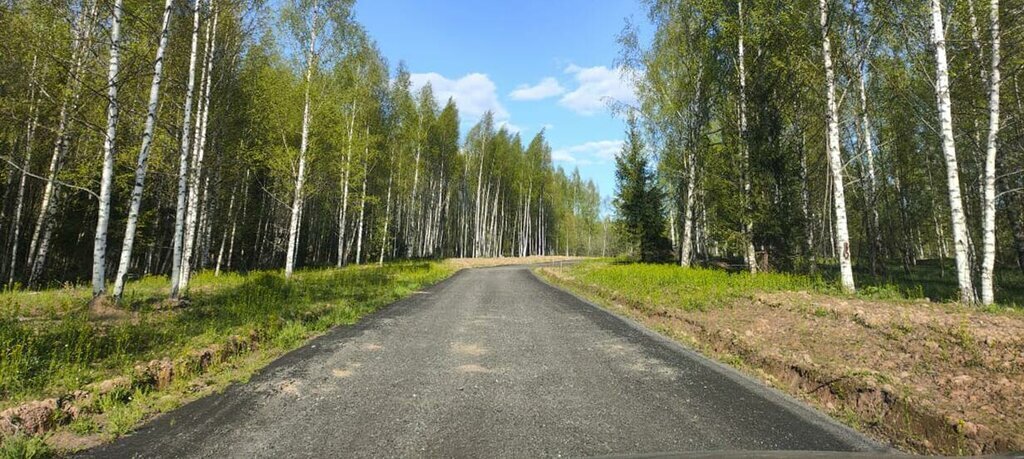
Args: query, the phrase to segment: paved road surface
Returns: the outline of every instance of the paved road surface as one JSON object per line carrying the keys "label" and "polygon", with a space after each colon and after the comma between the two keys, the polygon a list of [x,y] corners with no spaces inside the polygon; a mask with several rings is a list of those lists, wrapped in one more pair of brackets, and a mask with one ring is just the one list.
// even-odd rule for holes
{"label": "paved road surface", "polygon": [[338,457],[424,456],[487,457],[570,456],[717,450],[870,450],[878,447],[852,431],[774,391],[538,280],[525,266],[469,270],[368,317],[356,327],[339,328],[276,361],[248,383],[198,401],[159,418],[131,436],[86,453],[100,457]]}

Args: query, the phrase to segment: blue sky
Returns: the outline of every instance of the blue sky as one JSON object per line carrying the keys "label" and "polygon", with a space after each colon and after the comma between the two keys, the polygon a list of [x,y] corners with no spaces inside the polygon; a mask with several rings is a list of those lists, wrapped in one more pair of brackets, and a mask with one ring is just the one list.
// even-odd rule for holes
{"label": "blue sky", "polygon": [[355,7],[356,15],[393,65],[404,59],[413,77],[414,86],[430,81],[439,98],[456,97],[464,125],[473,124],[486,109],[494,111],[498,120],[521,132],[525,143],[544,127],[557,165],[569,170],[578,166],[583,177],[595,180],[605,198],[614,192],[613,155],[620,149],[624,124],[608,112],[606,101],[612,99],[630,103],[634,100],[633,90],[613,65],[620,48],[615,40],[628,16],[639,22],[645,18],[638,0],[450,0],[361,0]]}

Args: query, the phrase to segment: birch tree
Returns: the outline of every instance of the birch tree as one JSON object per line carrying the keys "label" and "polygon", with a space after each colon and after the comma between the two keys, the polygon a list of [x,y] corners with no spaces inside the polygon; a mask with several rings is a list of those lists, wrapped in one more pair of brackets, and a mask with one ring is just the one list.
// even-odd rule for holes
{"label": "birch tree", "polygon": [[999,0],[990,0],[991,44],[991,68],[989,72],[989,125],[986,148],[984,175],[983,224],[983,257],[981,275],[981,301],[985,306],[994,303],[994,271],[996,259],[996,168],[998,135],[1000,128],[1000,51]]}
{"label": "birch tree", "polygon": [[193,9],[193,22],[188,73],[188,81],[186,89],[180,145],[177,200],[173,238],[173,250],[170,281],[171,286],[170,299],[178,299],[180,295],[182,253],[184,246],[185,226],[188,186],[188,181],[191,132],[193,95],[195,84],[195,75],[197,63],[197,53],[200,24],[201,0],[194,0]]}
{"label": "birch tree", "polygon": [[822,38],[822,50],[825,72],[827,107],[827,149],[832,179],[833,201],[833,209],[836,220],[836,251],[840,266],[841,285],[844,290],[850,292],[856,291],[852,268],[851,251],[847,220],[844,186],[844,166],[840,149],[839,126],[839,112],[835,92],[835,79],[832,60],[831,42],[829,34],[829,14],[827,0],[819,0],[820,23]]}
{"label": "birch tree", "polygon": [[310,110],[310,89],[317,56],[317,34],[320,30],[322,19],[319,15],[318,0],[313,0],[309,10],[310,17],[304,33],[308,33],[308,44],[305,74],[305,83],[301,138],[295,182],[295,188],[290,217],[285,268],[285,276],[289,278],[294,269],[297,246],[299,237],[300,225],[299,217],[303,203],[303,187],[305,179],[306,158],[309,140]]}
{"label": "birch tree", "polygon": [[131,260],[139,217],[144,186],[152,147],[161,87],[164,63],[164,56],[170,36],[170,22],[172,11],[173,0],[166,0],[165,4],[158,45],[155,56],[152,81],[150,85],[146,116],[129,205],[129,212],[127,217],[126,226],[118,267],[115,279],[113,296],[119,300],[123,294],[125,283]]}
{"label": "birch tree", "polygon": [[120,52],[120,35],[123,0],[115,0],[113,7],[111,20],[109,70],[107,78],[108,94],[107,126],[104,140],[102,173],[99,197],[99,203],[97,223],[95,234],[93,258],[93,273],[92,284],[94,297],[98,297],[104,294],[106,290],[105,276],[107,235],[110,217],[111,197],[111,191],[114,171],[116,132],[119,114],[118,92],[119,80]]}
{"label": "birch tree", "polygon": [[959,178],[959,172],[953,131],[952,104],[950,95],[949,74],[947,59],[944,23],[940,0],[930,0],[931,36],[936,68],[935,93],[937,101],[939,124],[943,155],[945,159],[949,203],[951,215],[951,224],[960,297],[961,302],[970,304],[976,302],[968,249],[968,235]]}

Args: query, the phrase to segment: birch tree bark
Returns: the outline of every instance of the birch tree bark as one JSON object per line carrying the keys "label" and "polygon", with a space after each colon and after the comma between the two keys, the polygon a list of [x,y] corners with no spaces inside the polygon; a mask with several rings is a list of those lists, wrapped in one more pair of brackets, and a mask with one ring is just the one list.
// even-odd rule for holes
{"label": "birch tree bark", "polygon": [[199,35],[201,0],[194,0],[192,38],[190,52],[188,82],[186,88],[185,102],[181,136],[181,147],[179,158],[178,190],[174,229],[170,299],[177,299],[180,295],[181,266],[185,226],[188,185],[188,176],[189,168],[188,161],[191,150],[190,146],[193,96],[197,61],[197,51]]}
{"label": "birch tree bark", "polygon": [[348,142],[342,184],[342,205],[339,211],[339,232],[337,262],[337,267],[341,267],[345,264],[347,256],[346,246],[347,214],[350,183],[349,184],[354,133],[354,126],[356,114],[358,107],[357,103],[353,98],[352,111],[349,123]]}
{"label": "birch tree bark", "polygon": [[166,0],[163,17],[159,42],[154,61],[154,72],[150,88],[147,111],[139,155],[135,171],[135,178],[129,205],[125,234],[117,272],[115,279],[113,296],[118,300],[122,296],[131,259],[140,211],[143,189],[148,167],[149,154],[152,146],[162,78],[164,54],[169,40],[170,22],[173,0]]}
{"label": "birch tree bark", "polygon": [[755,274],[758,270],[756,258],[756,253],[752,239],[753,235],[752,221],[751,194],[749,155],[746,92],[745,45],[744,16],[743,1],[739,0],[738,5],[739,31],[738,36],[738,68],[740,84],[739,106],[740,124],[740,144],[742,160],[741,183],[743,195],[743,214],[744,252],[744,258],[750,272]]}
{"label": "birch tree bark", "polygon": [[384,216],[384,224],[380,255],[378,262],[378,266],[383,266],[386,250],[387,252],[388,240],[388,229],[390,221],[391,203],[393,172],[393,168],[389,173],[386,202],[386,208]]}
{"label": "birch tree bark", "polygon": [[299,216],[303,201],[303,189],[305,177],[306,157],[308,145],[310,117],[310,90],[312,74],[314,70],[317,33],[317,1],[313,3],[306,71],[305,76],[304,105],[301,138],[297,173],[294,196],[289,227],[289,234],[286,258],[285,277],[290,277],[294,269],[300,226]]}
{"label": "birch tree bark", "polygon": [[1000,45],[999,0],[990,0],[991,39],[991,60],[989,98],[989,127],[985,157],[983,213],[983,258],[981,276],[981,302],[985,305],[994,304],[994,273],[996,250],[996,165],[998,135],[1000,127]]}
{"label": "birch tree bark", "polygon": [[[868,112],[866,87],[867,71],[867,57],[863,57],[858,65],[859,73],[858,79],[860,100],[861,118],[861,129],[862,145],[864,149],[868,179],[867,190],[867,204],[869,208],[870,217],[868,238],[871,245],[870,251],[871,261],[870,259],[872,273],[877,272],[878,258],[882,245],[879,221],[879,213],[877,207],[877,198],[878,188],[874,157],[874,147],[870,117]],[[862,52],[867,53],[867,48]]]}
{"label": "birch tree bark", "polygon": [[8,285],[13,286],[16,277],[21,221],[23,210],[26,182],[30,170],[35,134],[38,124],[38,110],[36,98],[37,83],[36,79],[37,57],[33,55],[33,62],[30,77],[30,96],[29,119],[26,129],[26,138],[23,157],[11,226],[10,260],[8,278]]}
{"label": "birch tree bark", "polygon": [[178,290],[185,290],[190,280],[193,267],[198,264],[193,261],[197,251],[196,246],[202,244],[197,234],[200,222],[202,206],[201,197],[205,195],[205,187],[201,188],[202,182],[202,170],[205,153],[206,136],[209,119],[210,96],[212,80],[213,57],[216,51],[216,43],[218,20],[217,9],[211,0],[210,9],[213,14],[212,24],[208,22],[205,34],[204,66],[201,85],[201,95],[197,112],[197,121],[194,131],[191,165],[188,181],[188,196],[186,210],[185,231]]}
{"label": "birch tree bark", "polygon": [[98,297],[106,292],[105,279],[107,235],[110,215],[110,205],[114,168],[116,141],[116,130],[119,114],[118,93],[120,58],[120,34],[123,0],[115,0],[113,7],[110,37],[111,41],[107,82],[108,95],[107,125],[104,143],[103,162],[100,187],[98,215],[94,243],[92,275],[93,298]]}
{"label": "birch tree bark", "polygon": [[961,302],[970,304],[976,302],[968,250],[968,237],[959,177],[959,172],[954,139],[951,102],[945,40],[945,33],[940,0],[931,0],[930,5],[932,41],[936,63],[936,83],[935,87],[942,141],[942,148],[946,163],[947,179],[954,247]]}
{"label": "birch tree bark", "polygon": [[827,96],[827,146],[833,186],[833,203],[836,222],[835,234],[837,255],[840,264],[841,278],[841,285],[844,291],[855,292],[855,284],[852,270],[850,240],[849,239],[846,210],[843,173],[844,166],[841,155],[839,133],[839,115],[835,92],[835,80],[831,52],[831,41],[828,33],[829,25],[827,0],[819,0],[820,21]]}

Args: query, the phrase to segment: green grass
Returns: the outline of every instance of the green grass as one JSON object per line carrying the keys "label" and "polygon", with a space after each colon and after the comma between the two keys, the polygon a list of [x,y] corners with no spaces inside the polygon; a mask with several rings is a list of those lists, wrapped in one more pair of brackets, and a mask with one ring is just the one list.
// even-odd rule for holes
{"label": "green grass", "polygon": [[[264,345],[287,350],[301,344],[307,337],[323,332],[335,325],[355,323],[363,315],[451,274],[452,269],[439,263],[406,262],[370,267],[300,271],[287,281],[280,272],[254,272],[246,275],[201,273],[191,283],[191,305],[171,310],[158,310],[167,292],[167,279],[147,278],[129,284],[124,308],[134,311],[130,318],[105,322],[90,318],[87,306],[89,291],[84,287],[32,292],[4,292],[0,297],[0,409],[22,401],[60,395],[110,377],[128,374],[135,363],[166,357],[174,359],[196,349],[222,342],[232,335],[259,334]],[[141,416],[118,404],[110,404],[111,420],[115,431],[131,428]]]}
{"label": "green grass", "polygon": [[[569,268],[569,273],[579,281],[589,285],[597,285],[640,303],[650,305],[669,305],[686,310],[706,310],[729,304],[732,299],[747,298],[758,292],[799,291],[812,291],[834,295],[842,295],[835,277],[834,269],[825,269],[822,276],[782,273],[762,273],[751,275],[745,272],[729,272],[715,268],[693,268],[685,269],[669,264],[643,264],[607,259],[583,262]],[[918,263],[908,275],[899,267],[890,267],[884,275],[872,276],[867,272],[859,270],[854,275],[859,289],[855,297],[879,300],[918,300],[926,298],[937,302],[952,302],[957,300],[958,287],[951,263],[947,260],[947,266],[940,266],[937,261],[927,260]],[[1024,307],[1024,277],[1018,269],[1003,268],[997,271],[996,294],[999,305],[986,309],[995,312]]]}
{"label": "green grass", "polygon": [[730,273],[719,269],[699,268],[682,269],[678,266],[665,264],[633,264],[603,261],[586,261],[569,268],[571,276],[586,284],[600,286],[646,304],[667,304],[686,310],[707,310],[726,305],[734,298],[747,297],[754,292],[763,292],[823,289],[821,282],[807,276],[779,273],[763,273],[753,276],[746,273]]}
{"label": "green grass", "polygon": [[21,459],[33,459],[48,458],[54,455],[52,450],[45,442],[43,438],[39,437],[27,436],[20,434],[4,440],[0,447],[0,459],[12,459],[16,458]]}

